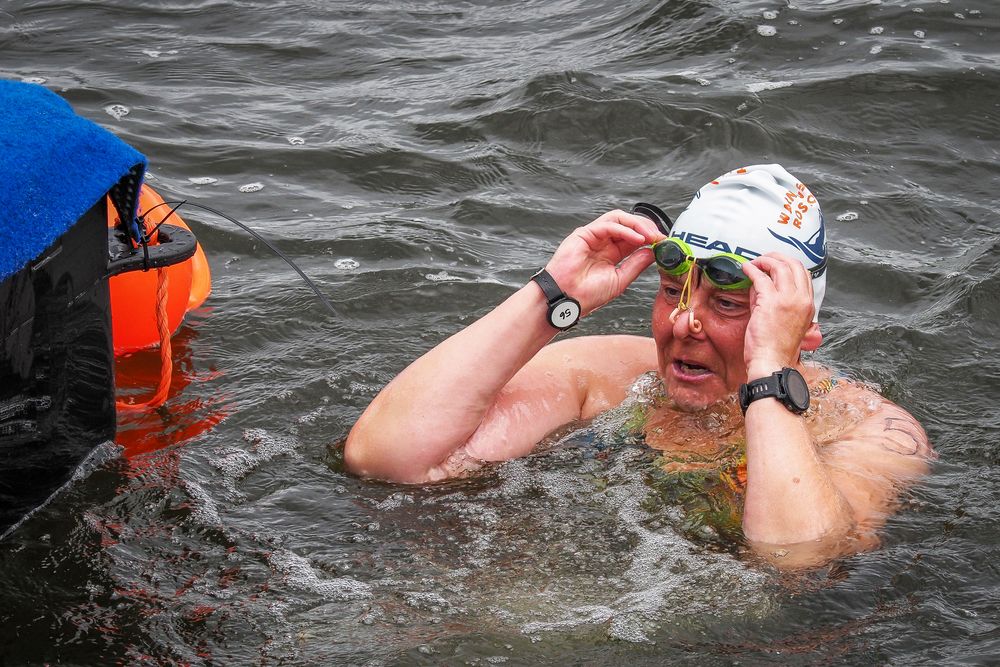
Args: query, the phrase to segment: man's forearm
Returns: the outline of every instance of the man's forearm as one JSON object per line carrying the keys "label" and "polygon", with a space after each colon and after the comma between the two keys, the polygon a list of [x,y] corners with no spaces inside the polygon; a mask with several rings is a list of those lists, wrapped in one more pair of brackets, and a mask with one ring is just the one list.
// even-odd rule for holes
{"label": "man's forearm", "polygon": [[846,533],[853,525],[851,508],[835,485],[819,454],[802,416],[790,411],[775,398],[754,401],[748,408],[745,421],[747,441],[747,485],[743,521],[744,535],[752,542],[771,544],[794,544]]}

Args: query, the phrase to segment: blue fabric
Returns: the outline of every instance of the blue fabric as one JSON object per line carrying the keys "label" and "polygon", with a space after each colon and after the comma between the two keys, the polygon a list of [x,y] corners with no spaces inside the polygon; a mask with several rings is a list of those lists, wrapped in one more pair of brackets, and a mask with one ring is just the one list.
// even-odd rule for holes
{"label": "blue fabric", "polygon": [[[100,199],[131,174],[141,177],[146,165],[146,158],[136,150],[96,124],[77,115],[63,99],[39,85],[0,80],[0,282],[38,256]],[[125,187],[126,195],[118,201],[130,201],[133,209],[125,214],[134,214],[133,187]]]}

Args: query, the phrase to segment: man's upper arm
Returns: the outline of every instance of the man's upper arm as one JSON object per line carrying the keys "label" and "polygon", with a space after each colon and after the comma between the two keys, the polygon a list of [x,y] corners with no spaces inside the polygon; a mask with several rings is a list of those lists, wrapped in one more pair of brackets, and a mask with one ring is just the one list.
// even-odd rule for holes
{"label": "man's upper arm", "polygon": [[556,429],[575,420],[590,418],[622,401],[635,378],[656,366],[655,346],[651,338],[635,336],[590,336],[563,340],[546,346],[508,382],[463,450],[465,454],[482,461],[505,460],[528,454],[540,440]]}
{"label": "man's upper arm", "polygon": [[821,452],[835,484],[851,506],[857,523],[862,530],[877,528],[889,513],[899,492],[908,484],[928,472],[930,463],[936,456],[930,445],[925,431],[912,415],[890,401],[884,401],[873,414],[865,419],[838,440],[825,446]]}

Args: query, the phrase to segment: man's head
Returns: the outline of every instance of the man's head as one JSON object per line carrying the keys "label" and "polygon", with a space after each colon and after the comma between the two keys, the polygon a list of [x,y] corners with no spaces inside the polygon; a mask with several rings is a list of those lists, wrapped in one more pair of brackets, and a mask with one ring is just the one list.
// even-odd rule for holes
{"label": "man's head", "polygon": [[[826,245],[823,218],[817,201],[807,188],[779,165],[759,165],[733,170],[701,188],[671,230],[671,236],[682,239],[696,258],[709,258],[726,252],[750,259],[774,251],[802,263],[812,274],[814,322],[801,342],[801,349],[815,349],[821,340],[816,318],[825,290]],[[661,288],[653,309],[653,331],[657,344],[661,371],[669,393],[682,408],[699,409],[732,393],[747,379],[744,352],[745,334],[752,310],[749,289],[721,289],[695,268],[695,275],[669,275],[661,270]],[[670,318],[675,308],[686,300],[694,310],[701,327],[690,327],[688,313]],[[690,297],[683,295],[691,288]]]}
{"label": "man's head", "polygon": [[814,321],[818,321],[818,314],[825,294],[827,251],[824,219],[818,202],[806,186],[778,164],[749,166],[731,171],[703,186],[678,218],[671,231],[671,236],[680,237],[688,243],[695,257],[710,257],[721,252],[729,252],[752,259],[768,252],[778,252],[800,261],[813,275]]}

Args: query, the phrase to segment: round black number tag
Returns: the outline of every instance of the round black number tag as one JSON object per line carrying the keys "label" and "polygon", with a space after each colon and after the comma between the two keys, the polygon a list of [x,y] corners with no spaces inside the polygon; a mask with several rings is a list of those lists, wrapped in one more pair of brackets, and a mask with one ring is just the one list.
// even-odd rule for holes
{"label": "round black number tag", "polygon": [[559,329],[566,329],[574,325],[579,320],[581,313],[581,309],[579,303],[573,299],[568,297],[550,306],[549,312],[549,320],[552,325]]}

